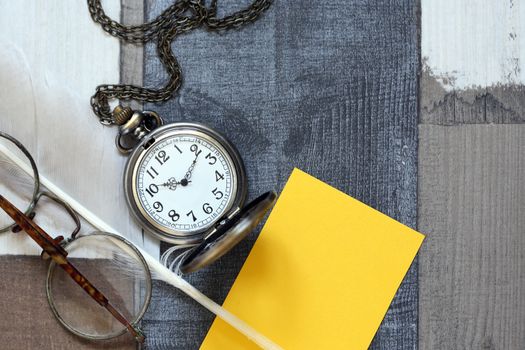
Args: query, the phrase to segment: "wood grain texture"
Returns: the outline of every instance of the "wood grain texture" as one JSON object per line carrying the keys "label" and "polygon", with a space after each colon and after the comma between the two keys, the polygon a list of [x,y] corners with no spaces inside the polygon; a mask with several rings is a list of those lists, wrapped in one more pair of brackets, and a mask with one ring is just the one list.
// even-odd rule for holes
{"label": "wood grain texture", "polygon": [[525,188],[522,181],[525,176],[525,125],[470,125],[446,126],[422,125],[420,129],[419,182],[419,229],[428,235],[420,254],[420,349],[522,349],[525,345],[525,218],[522,213],[525,203]]}
{"label": "wood grain texture", "polygon": [[512,0],[495,2],[481,0],[456,2],[430,0],[422,2],[422,43],[423,67],[420,89],[419,205],[418,228],[428,236],[420,254],[420,292],[419,345],[421,349],[523,349],[525,345],[525,305],[523,301],[525,286],[524,260],[525,248],[523,210],[525,202],[522,181],[524,173],[525,97],[524,78],[521,60],[523,56],[523,26],[519,25],[525,15],[523,4]]}
{"label": "wood grain texture", "polygon": [[[114,170],[113,164],[105,163],[101,157],[93,157],[113,142],[108,130],[101,130],[89,109],[89,99],[98,81],[105,79],[118,79],[118,47],[111,46],[111,40],[100,33],[100,29],[92,23],[85,3],[77,3],[72,6],[30,1],[19,1],[4,3],[0,15],[0,39],[4,52],[0,57],[0,130],[9,133],[23,142],[33,155],[41,173],[92,209],[100,206],[102,196],[91,189],[106,183],[108,191],[112,183],[104,178]],[[1,235],[0,253],[23,254],[33,252],[10,235]],[[108,6],[108,12],[113,15],[119,12],[119,6]],[[61,225],[53,225],[58,231]],[[98,169],[92,165],[98,164]],[[105,207],[111,213],[111,208]]]}
{"label": "wood grain texture", "polygon": [[[128,333],[110,341],[100,342],[87,341],[72,334],[59,324],[52,313],[48,304],[45,289],[45,284],[48,264],[38,256],[0,256],[0,290],[2,294],[0,301],[0,326],[2,330],[0,334],[1,348],[5,350],[38,349],[117,350],[130,350],[136,348],[136,342]],[[79,314],[77,319],[82,319],[83,315]]]}
{"label": "wood grain texture", "polygon": [[[142,244],[142,234],[130,217],[125,203],[121,181],[121,175],[126,159],[118,154],[114,146],[115,129],[103,128],[97,121],[89,105],[89,99],[98,84],[119,81],[119,45],[117,40],[105,34],[90,18],[85,0],[66,4],[61,1],[25,1],[3,2],[0,17],[0,43],[4,52],[0,56],[0,129],[20,139],[28,148],[37,162],[41,173],[103,219],[137,243]],[[93,344],[82,340],[63,329],[54,318],[47,305],[44,286],[46,266],[38,257],[2,256],[0,317],[3,321],[0,334],[0,347],[7,349],[49,348],[58,349],[110,349],[136,348],[135,342],[125,337],[123,341]],[[37,222],[52,234],[65,234],[72,226],[71,220],[59,210],[43,200],[37,214]],[[40,250],[24,235],[3,234],[0,238],[0,254],[39,254]],[[103,1],[108,14],[119,19],[120,1]],[[154,245],[150,252],[158,255],[158,245]],[[83,232],[89,232],[91,228],[83,223]]]}
{"label": "wood grain texture", "polygon": [[[127,84],[131,84],[139,86],[143,86],[144,48],[142,45],[135,45],[123,42],[121,42],[120,49],[120,83]],[[133,25],[142,24],[144,21],[144,0],[121,0],[121,23],[128,25]],[[135,109],[140,109],[141,105],[135,101],[131,101],[131,107]]]}
{"label": "wood grain texture", "polygon": [[[2,10],[0,14],[0,41],[4,45],[11,45],[11,50],[16,49],[23,53],[23,61],[18,62],[21,66],[27,65],[31,75],[36,80],[43,80],[58,81],[66,88],[83,97],[89,98],[101,79],[113,79],[118,80],[119,75],[118,66],[119,47],[115,45],[114,39],[107,35],[102,34],[101,30],[90,18],[86,1],[78,1],[67,6],[60,0],[40,1],[21,0],[17,1],[2,1]],[[119,17],[120,11],[120,1],[104,1],[108,15]]]}
{"label": "wood grain texture", "polygon": [[427,65],[440,82],[448,91],[525,84],[525,72],[522,68],[522,63],[525,56],[525,27],[522,22],[525,15],[525,5],[522,1],[510,0],[501,0],[497,1],[487,0],[423,0],[422,5],[421,19],[422,37],[421,44],[422,56]]}
{"label": "wood grain texture", "polygon": [[420,122],[424,124],[447,125],[470,124],[508,124],[525,123],[525,85],[501,85],[485,88],[477,87],[465,89],[454,89],[448,92],[433,74],[428,67],[424,67],[420,82],[421,89],[420,102]]}
{"label": "wood grain texture", "polygon": [[[418,59],[416,2],[408,0],[384,1],[331,0],[326,2],[277,1],[259,21],[240,30],[220,34],[197,31],[183,35],[172,44],[184,75],[184,83],[179,94],[166,104],[146,106],[157,111],[168,121],[195,121],[207,124],[226,135],[239,149],[248,171],[250,198],[272,188],[281,190],[294,165],[412,227],[416,225],[417,119],[417,85]],[[214,317],[186,297],[159,283],[154,290],[154,300],[143,325],[149,336],[147,347],[153,349],[198,349]],[[372,349],[417,349],[417,262],[410,270],[375,338]],[[191,283],[218,302],[224,299],[256,237],[252,235],[214,265],[189,277]],[[145,82],[146,86],[161,86],[166,80],[166,75],[156,56],[154,44],[146,47]],[[165,1],[147,1],[147,18],[151,19],[172,2]],[[219,2],[220,14],[230,13],[250,2],[245,0],[240,2]]]}
{"label": "wood grain texture", "polygon": [[[19,1],[6,4],[0,15],[0,42],[4,43],[4,54],[0,56],[0,129],[15,136],[24,143],[33,155],[42,174],[112,226],[154,255],[158,255],[158,242],[143,234],[130,215],[125,200],[122,182],[122,173],[127,159],[118,153],[114,144],[116,129],[101,126],[88,104],[97,84],[119,82],[119,41],[106,34],[90,18],[86,2],[76,2],[74,6],[30,1]],[[29,251],[10,245],[12,238],[7,235],[0,238],[0,253],[24,254]],[[118,19],[120,14],[120,2],[107,2],[106,8],[109,15]]]}

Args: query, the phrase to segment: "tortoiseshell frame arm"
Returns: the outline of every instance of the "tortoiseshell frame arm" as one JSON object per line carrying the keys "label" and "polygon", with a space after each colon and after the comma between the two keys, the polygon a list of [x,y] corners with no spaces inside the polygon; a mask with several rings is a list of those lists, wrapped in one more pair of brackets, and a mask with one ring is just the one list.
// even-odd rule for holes
{"label": "tortoiseshell frame arm", "polygon": [[126,327],[129,331],[139,342],[144,343],[145,337],[139,329],[130,324],[128,320],[114,308],[107,298],[94,286],[68,261],[67,257],[68,253],[59,243],[51,237],[42,229],[1,195],[0,196],[0,207],[15,221],[17,225],[29,235],[44,251],[57,264],[90,296],[98,303],[105,308],[121,323]]}

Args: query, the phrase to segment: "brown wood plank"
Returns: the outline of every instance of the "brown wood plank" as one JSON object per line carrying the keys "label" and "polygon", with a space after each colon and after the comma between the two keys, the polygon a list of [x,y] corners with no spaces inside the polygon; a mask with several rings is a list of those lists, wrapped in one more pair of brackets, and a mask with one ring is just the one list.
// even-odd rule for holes
{"label": "brown wood plank", "polygon": [[[0,342],[2,350],[39,349],[73,349],[77,350],[100,349],[128,350],[136,348],[136,342],[128,333],[112,340],[95,342],[82,339],[63,328],[53,315],[47,302],[45,284],[48,264],[38,256],[8,256],[0,256],[0,289],[1,293],[0,304]],[[83,315],[78,313],[78,319],[82,319]]]}

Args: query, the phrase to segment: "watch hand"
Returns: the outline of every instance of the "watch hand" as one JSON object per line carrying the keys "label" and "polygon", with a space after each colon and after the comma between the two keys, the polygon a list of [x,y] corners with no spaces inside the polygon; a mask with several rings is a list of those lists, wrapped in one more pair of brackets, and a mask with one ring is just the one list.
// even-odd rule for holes
{"label": "watch hand", "polygon": [[[195,158],[190,166],[187,171],[184,177],[181,181],[182,182],[186,183],[181,185],[186,186],[189,181],[189,180],[191,177],[197,161],[198,155],[199,157],[200,152],[198,152]],[[187,181],[184,181],[185,180]]]}
{"label": "watch hand", "polygon": [[170,177],[167,182],[158,185],[156,186],[168,187],[169,189],[174,191],[177,187],[179,185],[186,186],[190,181],[186,180],[184,179],[180,181],[175,181],[177,180],[173,177]]}

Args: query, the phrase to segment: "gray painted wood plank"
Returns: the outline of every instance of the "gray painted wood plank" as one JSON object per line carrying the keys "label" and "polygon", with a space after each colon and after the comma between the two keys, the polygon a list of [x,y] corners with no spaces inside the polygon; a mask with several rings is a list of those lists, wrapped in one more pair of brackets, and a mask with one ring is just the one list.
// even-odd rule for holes
{"label": "gray painted wood plank", "polygon": [[[120,48],[120,83],[127,84],[131,84],[139,86],[143,86],[144,56],[144,47],[141,45],[135,45],[127,43],[121,41]],[[144,19],[144,0],[121,0],[121,23],[128,25],[134,25],[143,23]],[[140,104],[135,101],[131,101],[130,106],[135,109],[140,109]]]}
{"label": "gray painted wood plank", "polygon": [[[525,87],[517,84],[500,84],[485,88],[475,87],[445,91],[441,82],[446,76],[436,77],[426,65],[421,78],[420,123],[419,176],[419,229],[429,235],[420,253],[420,335],[419,344],[421,349],[522,349],[525,345],[525,309],[522,301],[524,288],[523,257],[525,251],[523,223],[520,213],[525,203],[520,181],[523,177],[523,139],[525,135]],[[487,44],[481,40],[480,46]]]}
{"label": "gray painted wood plank", "polygon": [[471,124],[508,124],[525,123],[525,85],[499,85],[487,88],[472,88],[460,90],[445,91],[441,83],[425,69],[421,76],[421,111],[420,122],[423,124],[446,125]]}
{"label": "gray painted wood plank", "polygon": [[525,342],[525,218],[521,213],[525,205],[525,189],[523,185],[525,174],[525,125],[467,125],[449,126],[421,125],[420,130],[419,179],[419,229],[428,235],[420,253],[420,349],[523,349]]}
{"label": "gray painted wood plank", "polygon": [[[196,31],[178,38],[173,45],[184,74],[184,84],[179,94],[166,104],[146,106],[157,111],[167,120],[203,122],[222,132],[237,145],[246,163],[251,198],[269,189],[281,190],[293,167],[297,166],[410,226],[416,227],[417,119],[417,87],[418,57],[416,1],[406,0],[352,1],[332,0],[325,2],[307,2],[277,1],[259,21],[240,30],[220,34]],[[154,299],[144,323],[148,338],[147,347],[153,349],[198,349],[214,317],[189,299],[170,288],[157,284],[154,291]],[[410,270],[394,301],[372,345],[373,349],[417,349],[417,263]],[[189,277],[190,282],[219,303],[224,299],[256,237],[252,235],[216,264]],[[166,81],[166,73],[156,57],[155,45],[147,45],[145,55],[145,85],[160,86]],[[151,19],[172,1],[147,1],[146,16]],[[228,13],[249,3],[245,0],[239,3],[219,2],[222,14]]]}
{"label": "gray painted wood plank", "polygon": [[[144,81],[144,47],[141,45],[134,45],[120,41],[120,84],[131,84],[139,86],[142,86]],[[120,23],[127,25],[136,25],[144,22],[144,0],[121,0]],[[134,109],[142,109],[142,104],[136,101],[129,101],[128,104]],[[140,344],[136,344],[135,348],[140,349],[144,347]]]}

